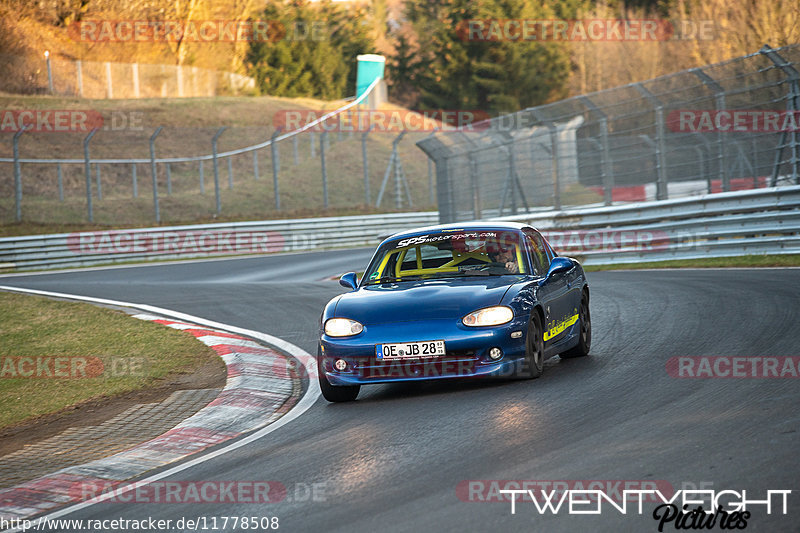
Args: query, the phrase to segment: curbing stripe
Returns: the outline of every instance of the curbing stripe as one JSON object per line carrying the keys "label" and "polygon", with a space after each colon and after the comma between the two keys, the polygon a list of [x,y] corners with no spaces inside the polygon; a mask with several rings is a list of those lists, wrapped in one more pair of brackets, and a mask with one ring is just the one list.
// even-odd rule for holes
{"label": "curbing stripe", "polygon": [[[81,465],[60,470],[0,492],[0,518],[9,519],[26,518],[71,503],[76,504],[50,514],[51,519],[104,500],[101,496],[89,502],[81,502],[82,491],[74,490],[82,484],[117,486],[127,480],[241,436],[245,433],[256,432],[224,447],[138,482],[138,486],[151,482],[242,446],[267,434],[298,416],[314,403],[320,392],[312,380],[306,393],[302,394],[301,377],[310,375],[313,357],[290,343],[270,336],[154,307],[100,299],[10,287],[0,287],[2,289],[135,308],[174,316],[180,320],[167,319],[150,313],[132,315],[139,319],[156,322],[175,329],[185,330],[216,351],[225,362],[228,375],[226,386],[214,401],[164,434],[119,453]],[[288,357],[231,331],[235,331],[270,343],[290,352],[301,363],[297,365]],[[300,407],[294,416],[285,416],[295,405]],[[225,328],[229,331],[219,331],[208,326]],[[126,492],[126,486],[116,490]],[[272,425],[279,418],[281,423]]]}

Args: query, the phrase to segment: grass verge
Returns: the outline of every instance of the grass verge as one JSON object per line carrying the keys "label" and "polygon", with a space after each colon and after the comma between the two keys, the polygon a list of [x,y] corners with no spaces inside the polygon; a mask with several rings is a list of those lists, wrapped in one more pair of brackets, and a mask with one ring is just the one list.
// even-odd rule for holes
{"label": "grass verge", "polygon": [[722,257],[682,260],[671,260],[642,263],[611,264],[605,265],[585,265],[584,269],[588,272],[610,270],[623,270],[665,268],[714,268],[737,267],[741,268],[756,267],[785,267],[800,266],[800,254],[787,254],[783,255],[748,255],[732,257]]}
{"label": "grass verge", "polygon": [[0,292],[0,405],[0,429],[12,426],[70,408],[92,400],[111,398],[133,391],[158,386],[176,375],[187,374],[210,362],[218,364],[220,373],[224,371],[223,364],[214,351],[187,333],[133,318],[122,312],[80,303],[57,301],[42,297]]}

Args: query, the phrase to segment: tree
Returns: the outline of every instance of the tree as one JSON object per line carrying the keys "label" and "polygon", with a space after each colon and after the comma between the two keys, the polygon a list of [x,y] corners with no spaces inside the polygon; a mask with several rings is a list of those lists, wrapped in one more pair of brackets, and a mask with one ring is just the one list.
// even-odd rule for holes
{"label": "tree", "polygon": [[416,74],[421,68],[416,54],[416,50],[408,36],[404,33],[398,33],[395,39],[395,51],[387,60],[387,77],[392,100],[407,107],[415,107],[419,98],[419,92],[416,86],[417,82]]}
{"label": "tree", "polygon": [[347,9],[329,2],[314,4],[301,0],[283,1],[271,0],[265,8],[262,19],[277,23],[284,28],[285,34],[274,42],[253,42],[246,54],[246,64],[249,75],[253,76],[262,92],[270,95],[291,97],[304,96],[335,100],[355,93],[356,55],[372,51],[372,40],[366,10],[358,7]]}
{"label": "tree", "polygon": [[494,21],[506,19],[551,19],[555,15],[545,6],[531,0],[486,0],[478,2],[467,0],[406,0],[406,15],[418,39],[419,68],[416,73],[421,96],[420,103],[423,108],[480,109],[493,114],[536,105],[564,96],[569,67],[568,54],[561,43],[498,39],[484,40],[487,34],[470,32],[470,21]]}

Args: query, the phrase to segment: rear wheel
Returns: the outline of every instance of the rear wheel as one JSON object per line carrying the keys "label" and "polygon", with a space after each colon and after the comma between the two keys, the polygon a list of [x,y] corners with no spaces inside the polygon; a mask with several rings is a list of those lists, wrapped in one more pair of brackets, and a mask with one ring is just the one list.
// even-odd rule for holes
{"label": "rear wheel", "polygon": [[360,389],[360,385],[348,386],[335,386],[330,384],[325,374],[325,371],[320,357],[318,355],[317,362],[317,368],[320,388],[323,396],[327,401],[335,403],[342,402],[346,402],[355,400],[359,393]]}
{"label": "rear wheel", "polygon": [[560,358],[571,358],[582,357],[588,355],[591,347],[591,320],[588,299],[584,292],[581,302],[579,314],[579,341],[577,345],[569,350],[560,354]]}
{"label": "rear wheel", "polygon": [[534,310],[529,321],[526,339],[526,356],[524,361],[524,365],[519,374],[519,378],[530,379],[537,378],[542,374],[544,358],[544,346],[541,319],[536,311]]}

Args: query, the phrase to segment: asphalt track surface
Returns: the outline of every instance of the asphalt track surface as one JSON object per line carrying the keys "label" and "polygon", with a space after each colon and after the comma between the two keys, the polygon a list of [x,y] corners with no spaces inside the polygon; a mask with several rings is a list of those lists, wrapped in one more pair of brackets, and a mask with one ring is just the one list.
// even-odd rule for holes
{"label": "asphalt track surface", "polygon": [[[770,516],[755,506],[746,531],[800,531],[800,379],[676,379],[665,371],[668,358],[680,356],[800,356],[800,269],[589,272],[592,295],[593,354],[580,360],[549,359],[542,378],[531,381],[470,381],[364,386],[357,402],[333,405],[320,398],[311,409],[292,422],[257,441],[173,476],[170,480],[279,481],[287,487],[290,498],[273,504],[147,504],[101,503],[78,511],[64,518],[171,519],[222,516],[278,516],[281,531],[658,531],[651,514],[656,504],[645,504],[642,516],[631,507],[626,515],[605,506],[601,515],[539,514],[531,502],[519,502],[513,516],[509,502],[473,502],[460,500],[455,489],[465,480],[664,480],[677,489],[703,486],[718,491],[747,489],[749,499],[763,499],[767,490],[792,490],[786,516],[776,507]],[[275,335],[315,354],[319,314],[329,298],[346,290],[323,277],[349,270],[363,270],[372,250],[352,250],[0,278],[0,284],[149,304]],[[317,501],[306,500],[305,488],[318,483]]]}

